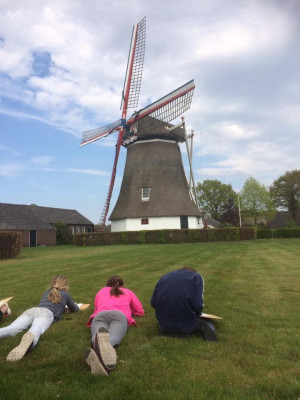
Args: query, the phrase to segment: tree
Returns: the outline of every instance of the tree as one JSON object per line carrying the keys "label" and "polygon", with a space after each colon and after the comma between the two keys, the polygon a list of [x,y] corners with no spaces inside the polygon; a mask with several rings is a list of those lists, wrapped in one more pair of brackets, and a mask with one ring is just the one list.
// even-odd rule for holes
{"label": "tree", "polygon": [[270,188],[270,194],[276,206],[286,208],[290,212],[294,221],[296,218],[296,213],[300,206],[300,170],[292,170],[294,171],[289,171],[275,180]]}
{"label": "tree", "polygon": [[67,243],[67,239],[66,234],[67,236],[66,228],[66,224],[62,222],[57,222],[53,224],[56,229],[56,240],[58,245],[62,244],[66,244]]}
{"label": "tree", "polygon": [[219,220],[224,208],[224,204],[228,201],[229,198],[234,198],[236,195],[232,188],[231,184],[224,184],[217,180],[204,180],[202,184],[198,183],[197,187],[197,191],[200,207],[205,210],[209,211],[211,215],[214,219]]}
{"label": "tree", "polygon": [[274,217],[276,210],[273,201],[271,200],[270,193],[264,185],[261,185],[255,178],[251,177],[246,180],[242,189],[240,193],[241,205],[242,212],[243,218],[247,218],[252,219],[254,225],[257,225],[259,219],[271,219]]}
{"label": "tree", "polygon": [[220,222],[234,226],[239,226],[239,211],[237,206],[233,198],[229,198],[228,201],[223,204],[223,211],[220,217]]}

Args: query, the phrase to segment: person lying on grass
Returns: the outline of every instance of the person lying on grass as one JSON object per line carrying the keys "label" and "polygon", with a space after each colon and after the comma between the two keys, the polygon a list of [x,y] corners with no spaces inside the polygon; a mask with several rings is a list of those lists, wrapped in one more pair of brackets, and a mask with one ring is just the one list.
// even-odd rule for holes
{"label": "person lying on grass", "polygon": [[200,317],[204,307],[204,302],[203,298],[204,290],[204,281],[201,275],[196,272],[193,268],[187,267],[168,273],[161,278],[156,285],[150,302],[155,311],[156,317],[159,324],[161,335],[185,337],[194,332],[200,331],[205,341],[217,341],[217,337],[213,323],[209,320],[205,320]]}
{"label": "person lying on grass", "polygon": [[123,287],[124,283],[120,276],[116,275],[110,277],[107,282],[106,287],[102,288],[96,295],[94,304],[95,308],[94,312],[87,323],[87,327],[91,327],[91,337],[92,347],[86,352],[86,363],[90,366],[92,374],[108,376],[109,372],[116,367],[117,357],[115,349],[119,346],[126,334],[128,325],[136,325],[136,321],[131,316],[135,315],[139,316],[144,315],[144,311],[141,302],[131,290]]}
{"label": "person lying on grass", "polygon": [[80,309],[73,300],[68,292],[69,288],[69,282],[64,276],[58,275],[52,279],[49,289],[43,294],[39,306],[28,309],[9,325],[3,328],[0,328],[0,339],[11,336],[14,336],[26,329],[30,328],[28,332],[24,334],[19,345],[12,350],[7,356],[7,360],[12,362],[20,360],[27,353],[36,345],[40,337],[51,325],[53,321],[57,321],[61,319],[65,311],[66,305],[71,312],[76,312]]}

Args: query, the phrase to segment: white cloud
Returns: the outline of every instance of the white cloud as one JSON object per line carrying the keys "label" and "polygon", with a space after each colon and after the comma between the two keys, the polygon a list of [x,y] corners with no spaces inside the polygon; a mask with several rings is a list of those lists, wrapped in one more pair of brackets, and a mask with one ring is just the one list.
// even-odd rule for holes
{"label": "white cloud", "polygon": [[8,153],[14,156],[18,156],[19,154],[20,153],[11,148],[7,146],[0,145],[0,151],[2,151],[6,153]]}
{"label": "white cloud", "polygon": [[38,164],[39,166],[44,167],[48,166],[55,158],[52,156],[40,156],[32,159],[32,161],[34,164]]}
{"label": "white cloud", "polygon": [[70,172],[77,173],[81,173],[91,175],[102,176],[106,177],[110,176],[110,173],[103,171],[96,170],[90,169],[82,169],[72,168],[68,168],[67,171]]}
{"label": "white cloud", "polygon": [[278,112],[277,117],[284,119],[288,124],[298,127],[300,126],[300,106],[296,104],[294,105],[289,105],[291,106],[284,105],[276,112]]}
{"label": "white cloud", "polygon": [[230,122],[224,121],[219,124],[213,125],[211,129],[226,140],[242,140],[244,139],[251,140],[260,134],[254,129],[256,128],[242,126],[235,122]]}
{"label": "white cloud", "polygon": [[12,78],[18,78],[28,76],[30,72],[32,59],[31,55],[23,51],[23,49],[10,43],[6,43],[0,50],[0,57],[1,61],[0,66],[0,72],[7,74]]}
{"label": "white cloud", "polygon": [[6,178],[12,178],[20,174],[24,169],[24,165],[20,164],[0,164],[0,176],[2,176]]}
{"label": "white cloud", "polygon": [[39,169],[46,172],[60,172],[60,169],[54,168],[43,167]]}

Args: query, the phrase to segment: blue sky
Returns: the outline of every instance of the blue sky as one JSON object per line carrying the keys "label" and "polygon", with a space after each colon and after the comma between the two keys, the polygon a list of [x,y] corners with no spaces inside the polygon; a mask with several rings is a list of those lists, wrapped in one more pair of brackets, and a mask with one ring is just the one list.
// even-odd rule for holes
{"label": "blue sky", "polygon": [[[267,186],[288,170],[299,169],[300,149],[299,129],[300,123],[300,2],[296,0],[227,0],[192,0],[167,2],[162,0],[130,0],[125,2],[96,0],[46,0],[0,1],[0,202],[76,209],[96,224],[99,220],[109,185],[117,134],[80,148],[81,133],[114,121],[120,117],[120,103],[131,35],[132,26],[146,16],[147,20],[146,51],[140,99],[140,108],[172,91],[191,79],[195,79],[196,87],[191,109],[185,113],[187,128],[195,130],[193,163],[196,181],[213,178],[231,184],[235,190],[240,190],[246,179],[252,176]],[[122,148],[110,212],[117,198],[122,179],[126,150]],[[188,165],[183,147],[184,165]]]}

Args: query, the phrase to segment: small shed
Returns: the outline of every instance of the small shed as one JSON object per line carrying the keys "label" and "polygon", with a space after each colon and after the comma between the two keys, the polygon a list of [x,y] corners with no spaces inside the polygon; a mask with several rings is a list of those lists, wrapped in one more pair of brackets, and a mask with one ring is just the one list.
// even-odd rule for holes
{"label": "small shed", "polygon": [[82,233],[94,231],[94,224],[75,210],[45,207],[42,207],[34,205],[24,205],[0,203],[0,230],[21,232],[22,238],[22,243],[23,247],[32,247],[45,245],[50,246],[56,245],[56,229],[54,224],[58,223],[62,223],[66,225],[66,230],[67,234]]}

